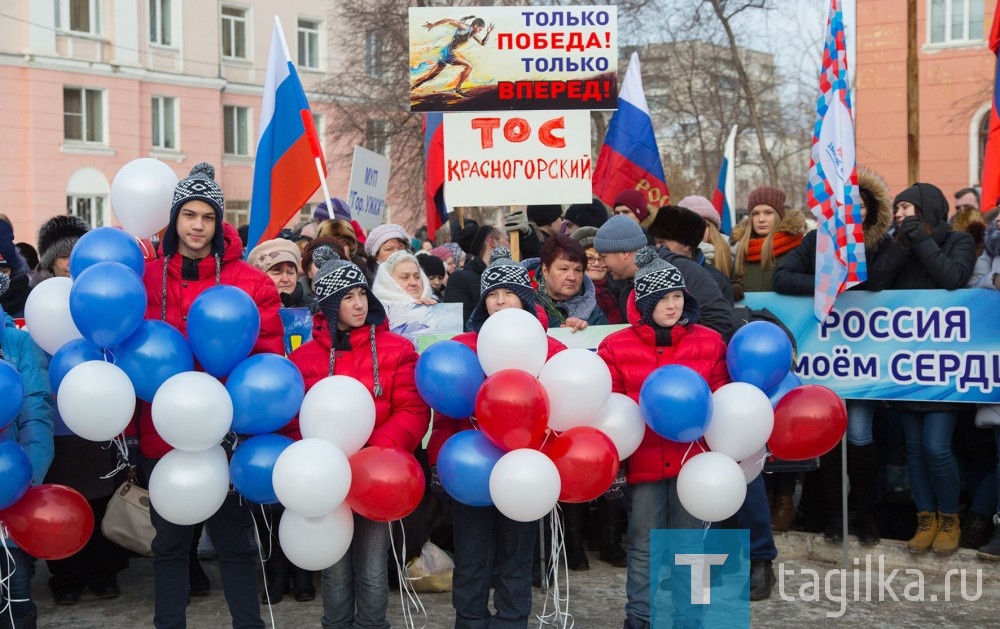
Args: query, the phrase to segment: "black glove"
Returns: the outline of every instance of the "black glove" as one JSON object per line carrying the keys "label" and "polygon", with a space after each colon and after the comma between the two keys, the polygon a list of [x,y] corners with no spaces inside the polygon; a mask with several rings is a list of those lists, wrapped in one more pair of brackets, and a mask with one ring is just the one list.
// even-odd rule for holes
{"label": "black glove", "polygon": [[522,208],[514,211],[507,215],[504,226],[507,233],[517,231],[526,236],[531,235],[531,228],[527,216],[526,209]]}
{"label": "black glove", "polygon": [[127,462],[130,467],[134,467],[138,465],[140,455],[138,437],[125,437],[125,444],[127,452]]}
{"label": "black glove", "polygon": [[907,216],[900,224],[897,231],[901,243],[908,247],[912,247],[920,243],[928,237],[927,231],[926,231],[922,220],[917,216]]}

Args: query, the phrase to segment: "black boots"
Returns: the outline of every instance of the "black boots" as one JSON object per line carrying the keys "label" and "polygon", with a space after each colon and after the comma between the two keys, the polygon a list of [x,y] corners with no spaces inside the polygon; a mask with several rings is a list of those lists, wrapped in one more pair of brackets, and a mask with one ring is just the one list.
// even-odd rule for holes
{"label": "black boots", "polygon": [[261,603],[267,603],[269,599],[271,604],[279,603],[283,598],[284,594],[288,591],[291,578],[290,565],[276,544],[271,550],[271,555],[265,563],[266,590],[260,595]]}
{"label": "black boots", "polygon": [[[873,546],[879,543],[880,537],[874,516],[877,475],[877,462],[874,444],[859,446],[848,444],[847,456],[850,481],[850,498],[855,517],[855,529],[860,545]],[[831,542],[842,542],[842,503],[841,454],[838,447],[821,458],[821,470],[826,517],[826,525],[824,529],[824,538]]]}
{"label": "black boots", "polygon": [[752,601],[764,600],[770,597],[772,589],[776,582],[776,578],[773,569],[771,561],[751,561],[750,575],[749,580],[749,599]]}
{"label": "black boots", "polygon": [[585,551],[583,537],[583,529],[590,506],[586,503],[581,504],[561,503],[564,528],[564,539],[568,569],[575,571],[584,571],[589,569],[589,563]]}
{"label": "black boots", "polygon": [[599,559],[616,567],[626,567],[627,554],[620,545],[621,528],[620,523],[620,510],[615,504],[603,499],[597,499],[597,510],[600,523],[600,532]]}
{"label": "black boots", "polygon": [[313,573],[290,564],[286,558],[285,563],[290,567],[292,576],[292,587],[295,600],[299,602],[303,602],[310,601],[315,599],[316,593],[313,581]]}

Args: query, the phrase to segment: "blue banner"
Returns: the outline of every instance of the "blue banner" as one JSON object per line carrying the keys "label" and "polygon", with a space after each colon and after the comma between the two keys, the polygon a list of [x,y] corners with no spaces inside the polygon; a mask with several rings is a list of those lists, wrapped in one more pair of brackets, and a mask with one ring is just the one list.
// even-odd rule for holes
{"label": "blue banner", "polygon": [[775,293],[746,293],[745,304],[755,309],[766,308],[780,319],[796,338],[795,372],[804,384],[821,384],[848,399],[939,401],[981,403],[1000,403],[1000,336],[997,332],[997,314],[1000,310],[1000,291],[984,289],[963,289],[954,291],[936,290],[920,291],[916,290],[872,292],[850,291],[841,294],[823,324],[818,324],[813,314],[812,297],[779,295]]}
{"label": "blue banner", "polygon": [[286,356],[303,344],[311,339],[313,314],[307,308],[281,308],[279,312],[284,328],[284,340]]}

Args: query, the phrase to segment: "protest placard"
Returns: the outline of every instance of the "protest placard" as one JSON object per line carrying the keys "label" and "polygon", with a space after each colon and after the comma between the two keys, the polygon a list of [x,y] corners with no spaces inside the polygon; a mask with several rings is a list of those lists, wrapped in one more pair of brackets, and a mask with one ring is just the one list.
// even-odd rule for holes
{"label": "protest placard", "polygon": [[355,149],[348,191],[348,205],[351,211],[351,217],[359,223],[367,232],[382,223],[389,182],[390,160],[386,157],[357,145]]}

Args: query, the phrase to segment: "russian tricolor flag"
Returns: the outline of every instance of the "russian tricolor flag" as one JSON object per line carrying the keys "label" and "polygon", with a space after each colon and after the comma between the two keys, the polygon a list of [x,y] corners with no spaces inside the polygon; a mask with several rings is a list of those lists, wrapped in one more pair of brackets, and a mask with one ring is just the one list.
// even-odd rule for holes
{"label": "russian tricolor flag", "polygon": [[436,230],[448,222],[448,212],[443,197],[445,175],[443,133],[443,113],[425,113],[423,122],[424,138],[425,187],[425,204],[427,219],[428,240],[435,242]]}
{"label": "russian tricolor flag", "polygon": [[256,155],[247,247],[248,251],[261,242],[275,238],[284,225],[293,218],[319,187],[325,178],[326,169],[324,157],[306,96],[289,53],[279,20],[276,16],[265,81]]}
{"label": "russian tricolor flag", "polygon": [[738,125],[734,125],[726,141],[716,189],[713,195],[712,202],[721,219],[720,231],[724,234],[731,234],[734,223],[735,169],[735,139]]}
{"label": "russian tricolor flag", "polygon": [[619,193],[626,189],[637,189],[646,194],[649,203],[658,206],[669,203],[669,193],[642,84],[638,55],[633,52],[619,93],[618,108],[611,118],[605,140],[598,157],[593,176],[593,194],[610,206]]}

